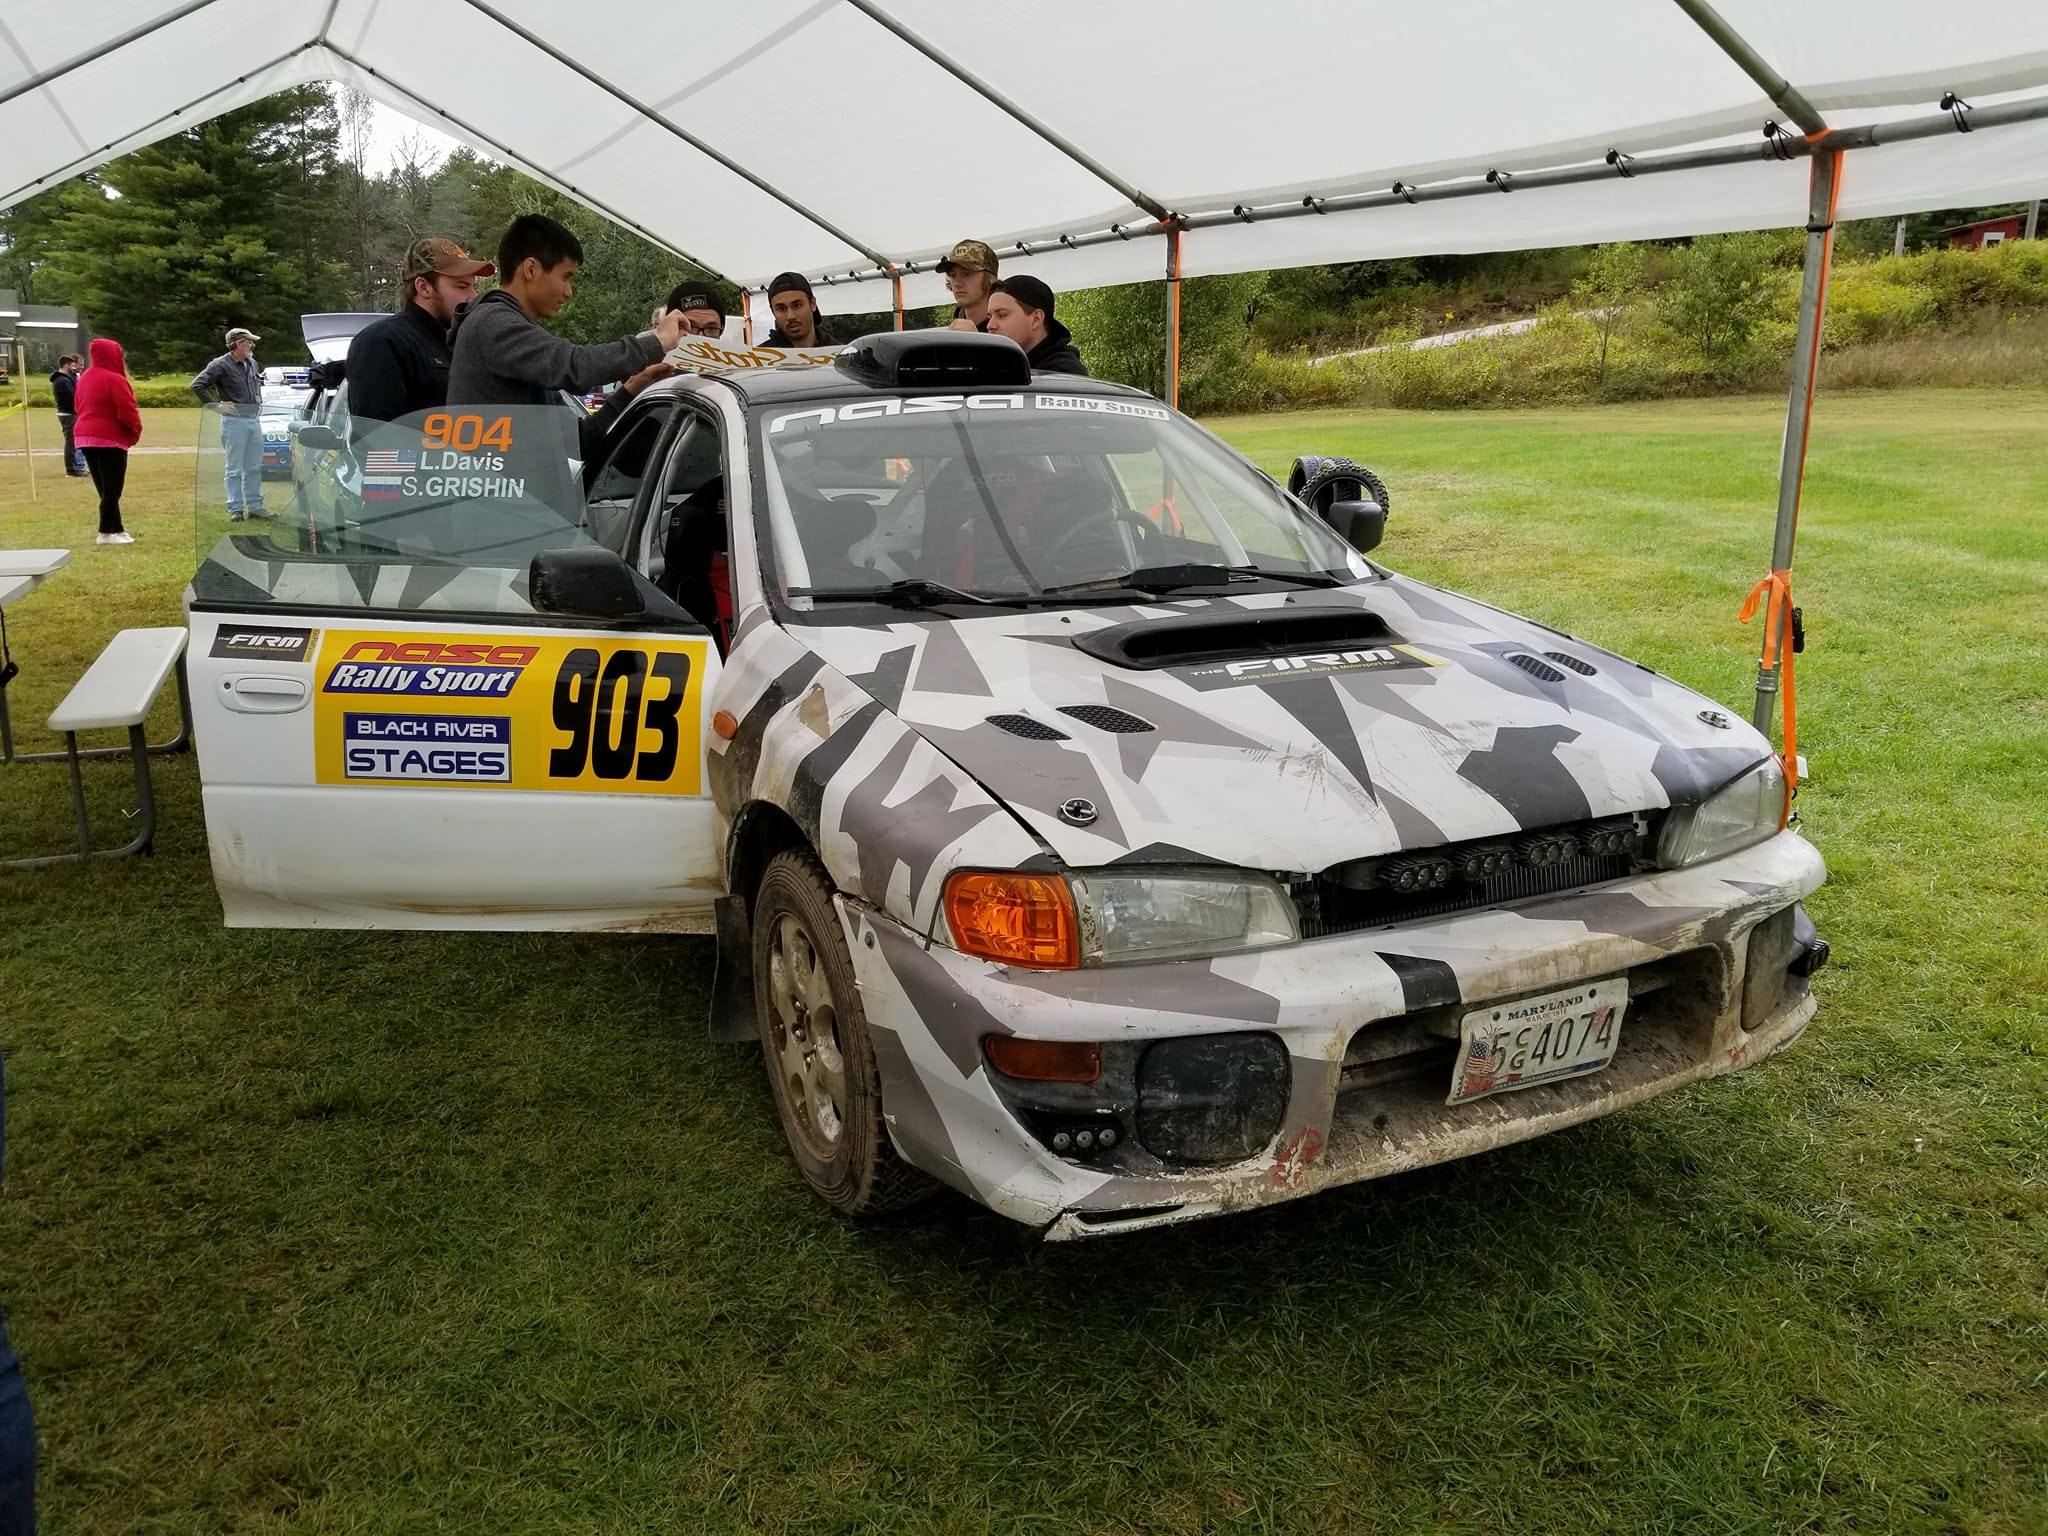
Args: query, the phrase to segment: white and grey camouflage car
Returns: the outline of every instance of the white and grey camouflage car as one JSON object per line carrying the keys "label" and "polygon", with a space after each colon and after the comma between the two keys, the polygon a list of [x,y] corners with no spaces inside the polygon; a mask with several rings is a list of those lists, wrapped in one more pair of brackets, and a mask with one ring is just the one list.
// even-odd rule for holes
{"label": "white and grey camouflage car", "polygon": [[648,389],[570,486],[562,412],[447,411],[381,428],[362,448],[362,496],[317,532],[228,533],[202,508],[205,555],[188,600],[209,843],[229,923],[716,932],[715,1037],[758,1041],[796,1167],[823,1199],[856,1216],[900,1207],[945,1184],[1056,1239],[1112,1233],[1261,1205],[1534,1137],[1763,1060],[1794,1041],[1815,1011],[1809,980],[1827,954],[1799,905],[1825,878],[1819,854],[1786,823],[1786,781],[1767,740],[1709,700],[1603,649],[1371,562],[1385,510],[1360,498],[1309,507],[1193,423],[1131,389],[1030,371],[1010,342],[943,332],[864,337],[829,366],[708,373]]}

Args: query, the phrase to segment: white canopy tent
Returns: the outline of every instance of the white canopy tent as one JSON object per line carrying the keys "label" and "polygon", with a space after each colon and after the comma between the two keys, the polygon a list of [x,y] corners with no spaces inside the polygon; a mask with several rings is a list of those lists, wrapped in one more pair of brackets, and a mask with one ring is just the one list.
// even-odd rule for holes
{"label": "white canopy tent", "polygon": [[[571,8],[537,0],[0,0],[0,208],[139,146],[295,83],[339,80],[508,162],[751,291],[783,268],[810,273],[828,312],[876,311],[943,300],[933,263],[957,238],[974,235],[1059,289],[1311,263],[1805,225],[1810,240],[1772,572],[1789,573],[1818,316],[1833,220],[2034,197],[2048,178],[2048,3],[2031,0],[1437,0],[1425,6],[1374,0],[1064,0],[968,4],[952,0],[585,0]],[[1758,717],[1775,693],[1780,649],[1767,639]],[[1790,620],[1788,573],[1766,609],[1775,634]]]}

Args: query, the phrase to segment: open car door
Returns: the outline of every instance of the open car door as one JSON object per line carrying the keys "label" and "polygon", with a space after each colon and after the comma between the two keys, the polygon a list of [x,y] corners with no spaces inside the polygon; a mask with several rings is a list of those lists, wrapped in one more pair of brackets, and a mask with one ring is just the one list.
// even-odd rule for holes
{"label": "open car door", "polygon": [[[187,598],[195,721],[211,858],[228,925],[709,931],[721,870],[702,750],[718,657],[703,627],[584,532],[573,413],[543,407],[433,412],[373,429],[324,472],[319,498],[303,497],[269,522],[228,522],[219,450],[202,444],[198,522],[202,560]],[[306,526],[300,503],[319,506],[320,527]]]}

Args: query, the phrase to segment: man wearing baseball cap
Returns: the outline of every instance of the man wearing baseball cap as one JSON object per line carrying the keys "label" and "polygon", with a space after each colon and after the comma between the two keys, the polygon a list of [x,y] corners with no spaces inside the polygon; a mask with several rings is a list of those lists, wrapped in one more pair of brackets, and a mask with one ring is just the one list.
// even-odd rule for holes
{"label": "man wearing baseball cap", "polygon": [[958,242],[938,264],[937,270],[944,278],[957,306],[951,329],[986,331],[989,300],[998,271],[998,260],[992,248],[981,240],[966,239]]}
{"label": "man wearing baseball cap", "polygon": [[815,296],[809,281],[797,272],[791,271],[776,276],[768,287],[768,299],[776,324],[765,342],[766,346],[789,348],[817,348],[833,345],[825,336]]}
{"label": "man wearing baseball cap", "polygon": [[676,287],[664,302],[663,311],[680,313],[684,319],[684,335],[718,339],[723,333],[725,324],[724,303],[714,291],[700,284],[686,283]]}
{"label": "man wearing baseball cap", "polygon": [[213,359],[190,381],[190,388],[203,404],[220,414],[227,510],[231,521],[271,517],[263,501],[262,477],[261,374],[252,357],[259,335],[239,325],[226,331],[227,351]]}
{"label": "man wearing baseball cap", "polygon": [[1085,376],[1089,375],[1068,329],[1054,317],[1054,294],[1046,283],[1032,276],[1021,274],[995,282],[988,304],[987,332],[1011,339],[1025,350],[1032,370]]}
{"label": "man wearing baseball cap", "polygon": [[495,274],[493,263],[473,259],[459,244],[445,237],[425,237],[410,244],[401,264],[402,306],[398,313],[369,325],[352,340],[347,356],[346,375],[352,435],[359,437],[380,424],[446,405],[452,352],[448,337],[458,307],[474,301],[477,279]]}

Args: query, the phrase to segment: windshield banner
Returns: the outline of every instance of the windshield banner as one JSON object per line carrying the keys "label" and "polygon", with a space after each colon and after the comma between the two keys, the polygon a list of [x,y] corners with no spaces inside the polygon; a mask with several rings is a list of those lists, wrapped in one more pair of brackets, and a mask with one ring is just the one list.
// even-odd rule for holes
{"label": "windshield banner", "polygon": [[844,349],[836,346],[820,348],[730,347],[714,338],[694,337],[684,339],[666,355],[666,361],[680,370],[700,372],[773,368],[787,364],[815,367],[829,364]]}

